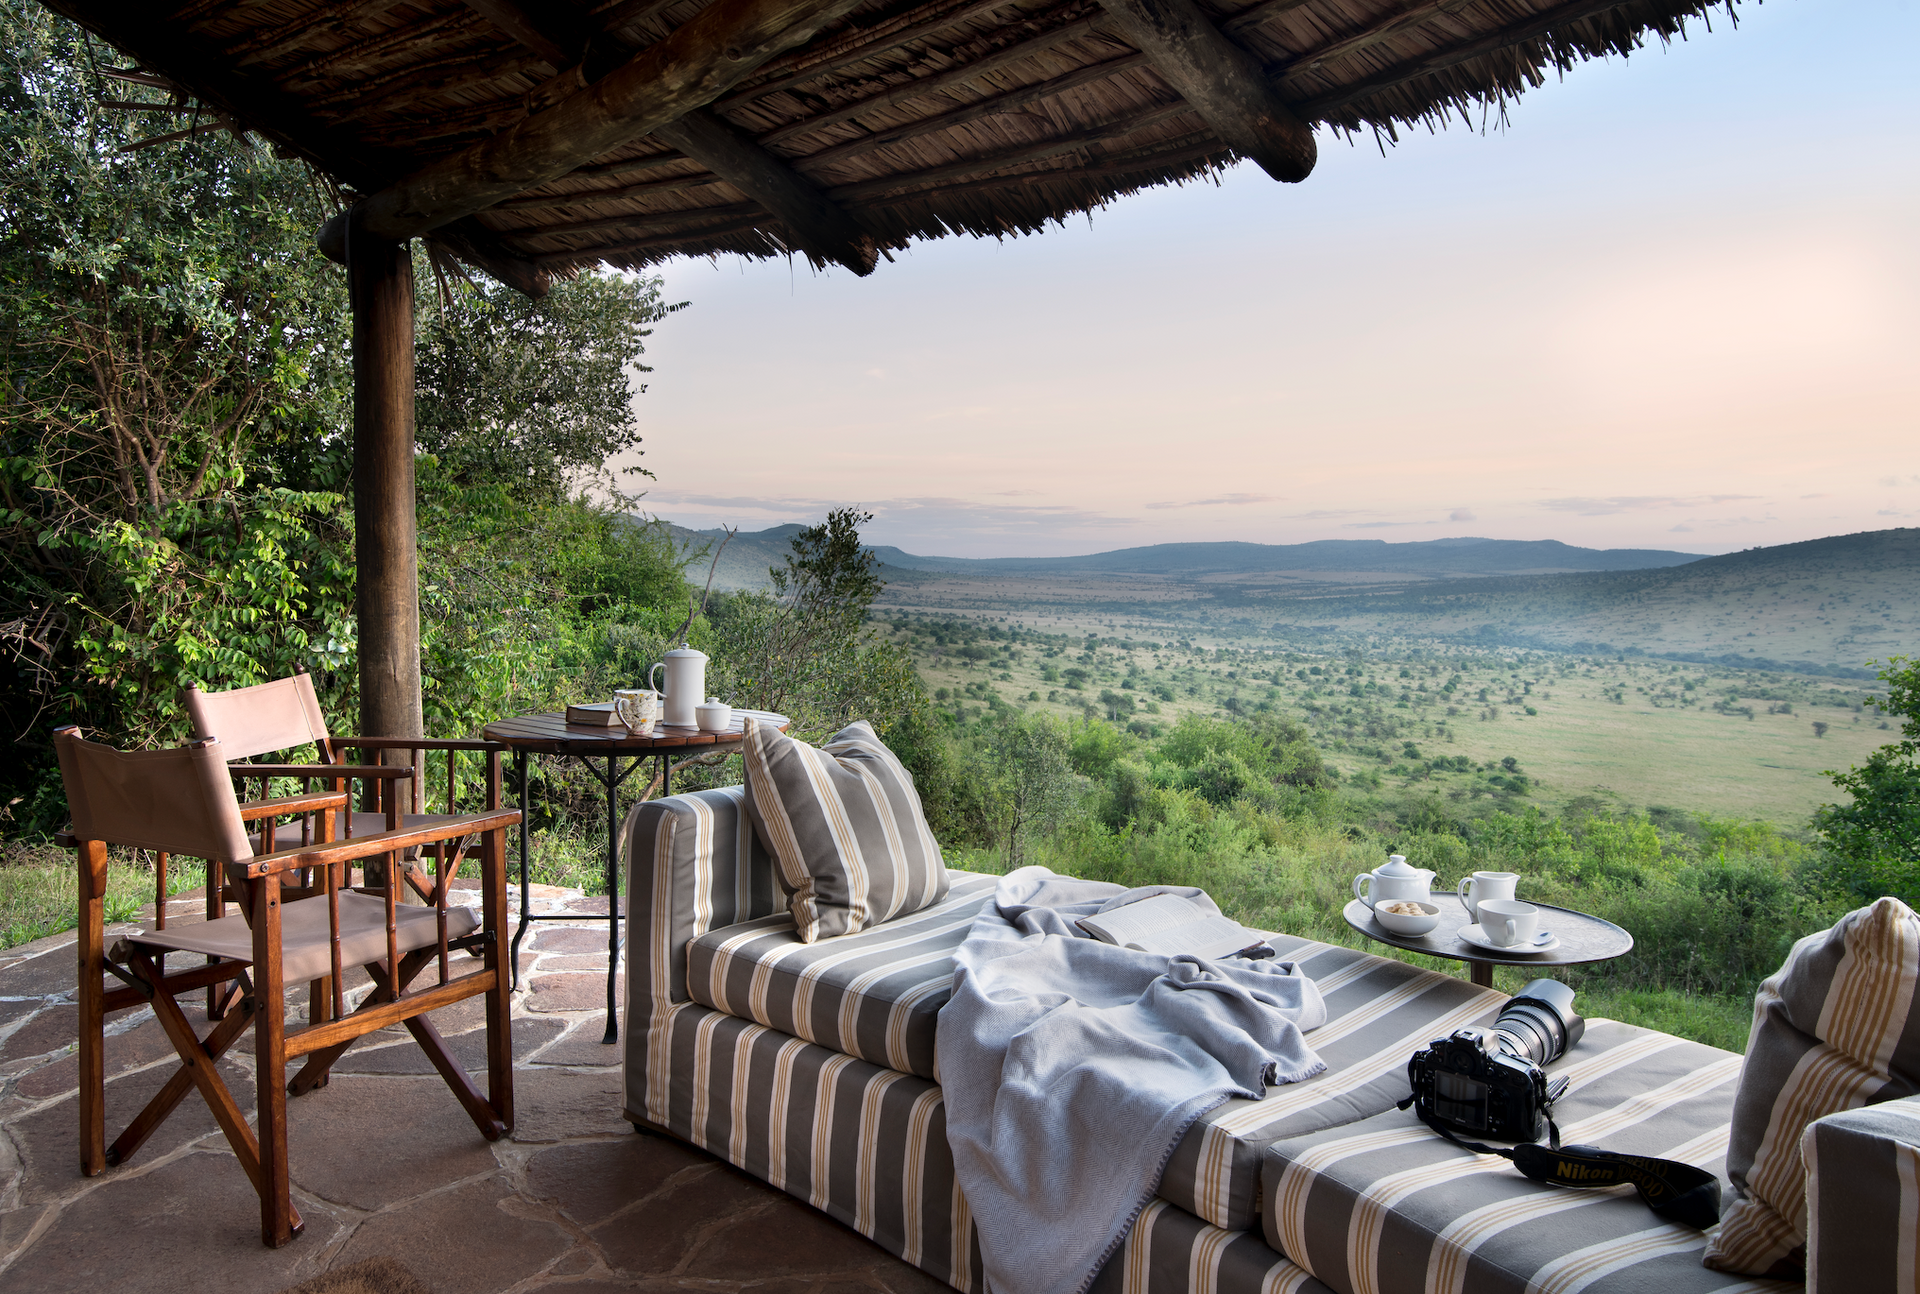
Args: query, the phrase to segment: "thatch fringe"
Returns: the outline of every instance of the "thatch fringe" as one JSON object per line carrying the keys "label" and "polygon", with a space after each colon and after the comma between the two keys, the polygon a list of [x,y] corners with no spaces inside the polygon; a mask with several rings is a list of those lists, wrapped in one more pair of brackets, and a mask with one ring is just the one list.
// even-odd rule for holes
{"label": "thatch fringe", "polygon": [[[872,0],[804,47],[773,60],[713,107],[841,205],[887,249],[950,234],[999,237],[1036,231],[1145,187],[1214,178],[1237,158],[1112,28],[1097,0]],[[1337,135],[1373,134],[1385,148],[1403,127],[1500,122],[1515,98],[1589,59],[1622,56],[1677,38],[1717,9],[1736,15],[1734,0],[1200,0],[1223,32],[1261,62],[1277,91],[1302,118]],[[551,67],[459,0],[191,0],[170,18],[228,66],[242,66],[327,132],[325,169],[366,190],[526,118],[582,84],[580,69]],[[788,256],[802,241],[748,195],[659,142],[644,138],[481,215],[504,250],[561,275],[598,262],[639,269],[675,254]],[[645,44],[701,13],[709,0],[620,0],[595,7],[612,40]],[[343,174],[342,140],[357,140],[362,173]],[[273,136],[298,152],[298,130]],[[180,69],[156,69],[190,86]]]}

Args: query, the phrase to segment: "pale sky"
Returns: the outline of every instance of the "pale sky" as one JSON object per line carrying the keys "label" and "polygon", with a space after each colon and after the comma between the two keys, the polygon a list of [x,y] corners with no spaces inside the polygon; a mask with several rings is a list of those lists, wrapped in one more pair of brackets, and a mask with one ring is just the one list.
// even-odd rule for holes
{"label": "pale sky", "polygon": [[1920,73],[1920,4],[1910,0],[1769,0],[1629,59],[1584,64],[1513,103],[1504,129],[1406,133],[1396,148],[1320,135],[1320,164],[1304,184],[1281,186],[1246,164],[1213,183],[1147,191],[1035,237],[924,242],[866,278],[784,262],[678,260],[663,268],[669,299],[691,301],[652,338],[650,390],[638,402],[654,484],[644,506],[681,524],[765,527],[856,504],[876,514],[867,538],[939,556],[1058,555],[1183,540],[1425,539],[1463,535],[1716,552],[1920,522]]}

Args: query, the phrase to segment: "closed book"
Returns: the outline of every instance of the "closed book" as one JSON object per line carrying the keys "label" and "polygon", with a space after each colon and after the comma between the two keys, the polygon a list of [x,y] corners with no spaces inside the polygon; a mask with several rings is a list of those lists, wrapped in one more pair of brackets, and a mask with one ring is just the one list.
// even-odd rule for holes
{"label": "closed book", "polygon": [[620,726],[620,722],[612,702],[578,705],[569,705],[565,711],[566,722],[571,725],[596,726],[606,727]]}

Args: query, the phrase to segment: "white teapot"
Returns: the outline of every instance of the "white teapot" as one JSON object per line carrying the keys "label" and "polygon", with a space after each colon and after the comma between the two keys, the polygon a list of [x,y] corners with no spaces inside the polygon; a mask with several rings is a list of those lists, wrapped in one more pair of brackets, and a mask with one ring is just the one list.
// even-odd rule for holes
{"label": "white teapot", "polygon": [[[696,710],[705,696],[705,667],[709,658],[699,650],[684,646],[666,653],[664,661],[655,663],[648,672],[648,683],[662,693],[662,721],[665,725],[692,728],[697,724]],[[654,684],[655,675],[664,671],[664,684]]]}
{"label": "white teapot", "polygon": [[1431,886],[1436,875],[1434,871],[1412,867],[1402,855],[1392,855],[1387,862],[1373,872],[1357,875],[1353,882],[1353,894],[1371,908],[1382,902],[1408,900],[1425,903],[1431,903]]}

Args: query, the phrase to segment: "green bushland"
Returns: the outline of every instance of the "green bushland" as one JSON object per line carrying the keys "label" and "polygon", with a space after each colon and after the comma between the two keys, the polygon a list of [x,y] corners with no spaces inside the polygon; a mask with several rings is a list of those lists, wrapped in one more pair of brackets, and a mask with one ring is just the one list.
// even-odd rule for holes
{"label": "green bushland", "polygon": [[[1517,871],[1523,897],[1596,914],[1629,929],[1637,946],[1611,963],[1551,971],[1577,989],[1586,1012],[1649,1025],[1739,1051],[1745,1046],[1755,990],[1797,940],[1883,892],[1912,900],[1920,872],[1910,834],[1920,787],[1913,770],[1914,721],[1861,772],[1834,778],[1855,799],[1817,815],[1819,831],[1664,807],[1636,808],[1587,796],[1557,798],[1514,756],[1480,761],[1445,752],[1446,717],[1395,714],[1395,697],[1410,697],[1415,661],[1356,660],[1349,652],[1276,661],[1271,653],[1040,634],[992,623],[892,621],[892,630],[938,678],[957,663],[987,675],[933,692],[937,742],[916,749],[923,793],[958,866],[997,872],[1023,862],[1128,885],[1199,885],[1248,925],[1383,951],[1354,934],[1341,917],[1353,878],[1397,851],[1451,884],[1474,869]],[[1028,766],[1043,785],[1073,780],[1071,802],[1021,830],[1014,826],[1008,755],[1024,733],[1053,733],[1057,759]],[[1119,681],[1122,692],[1082,690],[1077,714],[1039,703],[1039,689],[995,688],[1015,670],[1052,669],[1071,682],[1059,661],[1077,661],[1088,682]],[[1896,659],[1884,670],[1885,694],[1863,698],[1869,712],[1912,715],[1920,698],[1913,665]],[[1286,707],[1278,680],[1299,675],[1307,705]],[[1212,715],[1168,703],[1211,688]],[[1452,668],[1433,672],[1441,702],[1459,691]],[[1524,974],[1501,967],[1495,983],[1515,990]],[[1150,647],[1164,667],[1143,665]]]}
{"label": "green bushland", "polygon": [[[1272,778],[1278,761],[1220,757],[1221,746],[1250,750],[1250,724],[1191,717],[1161,739],[1127,737],[1102,720],[1073,721],[1073,746],[1086,787],[1079,811],[1050,835],[1029,842],[1020,861],[1126,885],[1196,885],[1210,892],[1228,913],[1251,926],[1382,951],[1353,933],[1341,917],[1354,878],[1398,851],[1450,884],[1476,869],[1516,871],[1524,897],[1605,917],[1634,933],[1635,949],[1612,963],[1547,971],[1578,989],[1587,1013],[1653,1021],[1734,1050],[1743,1049],[1754,990],[1780,964],[1795,938],[1828,925],[1852,903],[1833,889],[1822,854],[1769,825],[1670,818],[1666,827],[1634,815],[1548,816],[1531,806],[1515,814],[1499,809],[1452,832],[1399,826],[1379,798],[1327,789],[1293,790]],[[1005,847],[981,842],[955,849],[955,865],[1002,872],[1009,862]],[[1518,988],[1520,974],[1502,970],[1502,987]],[[1238,783],[1244,769],[1255,783],[1250,791]],[[975,738],[956,740],[962,759]]]}

